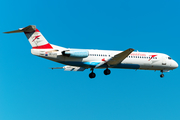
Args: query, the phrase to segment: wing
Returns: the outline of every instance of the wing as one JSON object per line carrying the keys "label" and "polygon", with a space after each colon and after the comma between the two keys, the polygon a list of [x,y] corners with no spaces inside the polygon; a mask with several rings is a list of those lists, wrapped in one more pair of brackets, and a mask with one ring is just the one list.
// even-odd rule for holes
{"label": "wing", "polygon": [[117,54],[108,61],[107,64],[111,65],[115,65],[122,62],[126,57],[134,51],[135,50],[131,48],[129,49],[128,49],[118,54]]}
{"label": "wing", "polygon": [[135,50],[131,48],[130,48],[126,50],[117,54],[113,57],[106,61],[104,61],[98,64],[95,68],[99,67],[104,64],[111,65],[116,65],[120,63],[130,54]]}

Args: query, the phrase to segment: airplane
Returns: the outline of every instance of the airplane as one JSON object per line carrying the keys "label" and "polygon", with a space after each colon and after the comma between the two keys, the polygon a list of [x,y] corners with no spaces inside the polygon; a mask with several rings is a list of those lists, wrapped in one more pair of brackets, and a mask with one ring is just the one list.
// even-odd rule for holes
{"label": "airplane", "polygon": [[30,25],[28,26],[14,31],[4,32],[5,33],[17,33],[24,32],[30,43],[32,47],[31,52],[33,55],[37,56],[56,62],[66,65],[67,66],[61,67],[55,67],[51,69],[63,69],[66,71],[83,71],[90,68],[91,72],[89,75],[90,78],[95,78],[96,74],[94,73],[94,69],[105,69],[104,72],[105,75],[108,75],[112,72],[108,69],[110,68],[131,69],[150,70],[157,70],[161,72],[160,77],[163,78],[164,76],[163,72],[169,72],[169,71],[177,68],[178,67],[178,63],[169,56],[165,54],[161,53],[145,52],[134,52],[134,49],[130,48],[126,50],[122,51],[103,50],[79,49],[72,49],[59,46],[51,44],[47,41],[41,33],[36,27],[35,25]]}

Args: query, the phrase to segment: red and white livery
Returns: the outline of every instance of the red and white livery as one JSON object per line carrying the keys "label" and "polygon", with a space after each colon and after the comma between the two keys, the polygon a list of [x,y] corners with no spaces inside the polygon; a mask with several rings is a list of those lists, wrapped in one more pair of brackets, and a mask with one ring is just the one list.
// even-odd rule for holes
{"label": "red and white livery", "polygon": [[4,33],[15,33],[24,32],[30,43],[32,47],[31,52],[34,55],[54,61],[60,63],[64,64],[67,66],[52,68],[53,69],[63,69],[66,71],[83,71],[88,68],[92,71],[89,75],[90,78],[95,78],[96,74],[94,73],[94,69],[99,69],[97,68],[105,69],[104,72],[105,75],[108,75],[112,72],[108,69],[110,68],[114,68],[131,69],[152,70],[157,70],[161,71],[161,73],[160,77],[164,77],[164,76],[163,72],[167,72],[170,70],[176,69],[178,66],[177,62],[171,59],[171,57],[165,54],[160,53],[142,52],[134,52],[134,49],[130,48],[124,51],[120,51],[100,50],[78,49],[71,49],[58,46],[50,44],[44,37],[40,32],[34,25],[31,25],[24,28],[20,28],[20,29],[14,31],[6,32]]}

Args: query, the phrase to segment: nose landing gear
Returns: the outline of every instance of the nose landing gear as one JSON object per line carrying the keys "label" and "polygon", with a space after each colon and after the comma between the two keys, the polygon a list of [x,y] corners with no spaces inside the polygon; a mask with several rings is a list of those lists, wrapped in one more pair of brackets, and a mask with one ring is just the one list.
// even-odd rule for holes
{"label": "nose landing gear", "polygon": [[163,70],[161,70],[161,74],[162,73],[160,76],[162,79],[164,77]]}
{"label": "nose landing gear", "polygon": [[161,74],[160,77],[163,78],[164,76],[164,74]]}

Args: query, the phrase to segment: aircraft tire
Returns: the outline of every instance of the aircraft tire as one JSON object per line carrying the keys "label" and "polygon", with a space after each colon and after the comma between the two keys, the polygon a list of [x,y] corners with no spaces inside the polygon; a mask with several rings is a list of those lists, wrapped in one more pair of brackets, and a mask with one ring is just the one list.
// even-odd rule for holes
{"label": "aircraft tire", "polygon": [[112,72],[108,69],[107,69],[103,71],[105,72],[103,73],[106,75],[108,75]]}
{"label": "aircraft tire", "polygon": [[96,76],[97,75],[93,72],[92,71],[89,75],[90,78],[95,78]]}
{"label": "aircraft tire", "polygon": [[164,76],[164,74],[161,74],[160,77],[163,78]]}

